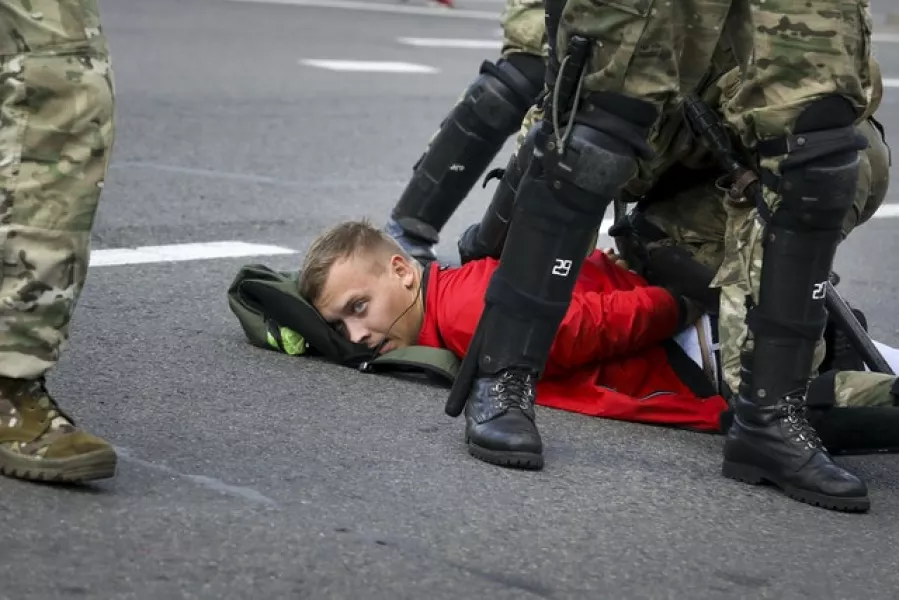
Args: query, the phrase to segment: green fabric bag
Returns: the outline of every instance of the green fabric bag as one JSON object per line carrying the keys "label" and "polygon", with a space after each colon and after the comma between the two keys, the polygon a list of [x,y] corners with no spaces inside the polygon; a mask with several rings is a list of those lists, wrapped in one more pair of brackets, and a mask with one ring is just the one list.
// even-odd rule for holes
{"label": "green fabric bag", "polygon": [[452,385],[461,362],[447,349],[415,346],[394,350],[375,357],[367,346],[349,341],[331,327],[314,307],[299,295],[297,286],[298,274],[272,270],[260,263],[242,266],[227,291],[229,305],[251,344],[295,356],[320,357],[332,362],[367,372],[390,374],[422,374],[448,387]]}

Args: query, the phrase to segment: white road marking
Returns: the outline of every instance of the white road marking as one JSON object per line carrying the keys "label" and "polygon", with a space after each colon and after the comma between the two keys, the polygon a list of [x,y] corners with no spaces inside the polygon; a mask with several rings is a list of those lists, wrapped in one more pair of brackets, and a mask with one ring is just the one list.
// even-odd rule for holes
{"label": "white road marking", "polygon": [[305,65],[320,68],[336,71],[351,72],[407,73],[437,73],[438,69],[430,66],[412,63],[402,62],[322,59],[301,59],[300,62]]}
{"label": "white road marking", "polygon": [[[235,241],[219,241],[125,248],[97,249],[92,251],[90,259],[90,267],[100,267],[207,260],[213,259],[298,254],[297,250],[286,247]],[[873,215],[873,219],[899,218],[899,203],[885,204]],[[600,235],[606,235],[613,222],[612,218],[607,218],[602,221]]]}
{"label": "white road marking", "polygon": [[899,78],[883,78],[883,86],[887,88],[895,88],[899,87]]}
{"label": "white road marking", "polygon": [[465,39],[453,38],[427,38],[401,37],[396,40],[402,44],[419,47],[446,48],[469,49],[490,49],[499,50],[502,46],[502,40]]}
{"label": "white road marking", "polygon": [[235,241],[219,241],[215,242],[190,243],[128,248],[96,249],[91,252],[90,267],[98,267],[199,260],[291,254],[296,254],[296,250],[284,247]]}
{"label": "white road marking", "polygon": [[487,11],[460,9],[445,9],[435,6],[410,6],[358,0],[227,0],[234,2],[291,5],[296,6],[339,9],[400,14],[421,15],[455,18],[498,21],[502,8],[492,11]]}
{"label": "white road marking", "polygon": [[213,491],[238,498],[254,504],[259,504],[273,508],[280,508],[276,502],[252,488],[229,484],[221,480],[207,476],[182,473],[166,465],[145,460],[134,456],[128,448],[116,446],[115,449],[118,455],[123,459],[148,469],[164,473],[170,476],[186,479]]}

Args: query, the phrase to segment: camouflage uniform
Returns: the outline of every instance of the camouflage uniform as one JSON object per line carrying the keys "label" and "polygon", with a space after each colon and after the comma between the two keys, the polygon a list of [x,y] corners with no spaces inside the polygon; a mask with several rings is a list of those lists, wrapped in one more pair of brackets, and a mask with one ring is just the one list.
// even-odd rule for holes
{"label": "camouflage uniform", "polygon": [[44,388],[44,374],[55,365],[68,336],[70,321],[88,271],[91,231],[114,139],[114,90],[106,40],[101,30],[96,0],[0,0],[0,229],[3,254],[3,276],[0,282],[0,467],[0,473],[30,479],[77,481],[113,476],[117,462],[110,444],[75,427]]}
{"label": "camouflage uniform", "polygon": [[544,19],[543,0],[506,0],[506,4],[501,17],[503,36],[502,56],[506,58],[515,53],[529,54],[542,57],[546,56],[548,50]]}
{"label": "camouflage uniform", "polygon": [[[749,273],[745,267],[759,247],[761,228],[756,209],[727,202],[713,178],[704,178],[668,197],[664,188],[653,192],[665,198],[648,204],[641,211],[648,221],[667,235],[668,239],[643,242],[648,251],[659,245],[677,245],[688,250],[695,260],[718,273],[711,285],[721,289],[719,333],[723,379],[730,390],[736,390],[740,380],[740,356],[747,339],[745,295],[758,293],[758,281],[750,290]],[[878,124],[871,117],[882,101],[882,86],[878,64],[871,59],[872,80],[867,90],[869,105],[865,118],[856,128],[868,140],[869,146],[860,156],[861,165],[854,204],[843,220],[842,234],[844,238],[856,227],[868,221],[884,201],[889,183],[890,151]],[[889,406],[895,401],[889,389],[896,379],[888,375],[847,371],[838,374],[835,379],[835,397],[841,406]],[[733,70],[720,79],[717,85],[706,94],[706,101],[718,104],[737,83],[738,73]],[[814,365],[816,370],[824,356],[823,340],[818,344]],[[754,269],[760,269],[760,258],[756,255]],[[703,149],[694,149],[695,154],[701,154]]]}

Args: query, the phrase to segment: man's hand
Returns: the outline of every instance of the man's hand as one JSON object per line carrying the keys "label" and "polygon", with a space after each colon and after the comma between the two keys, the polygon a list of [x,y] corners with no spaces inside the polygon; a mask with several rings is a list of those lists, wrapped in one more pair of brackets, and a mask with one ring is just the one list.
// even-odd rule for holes
{"label": "man's hand", "polygon": [[628,263],[618,254],[614,248],[609,248],[605,250],[605,253],[610,260],[616,265],[629,271]]}

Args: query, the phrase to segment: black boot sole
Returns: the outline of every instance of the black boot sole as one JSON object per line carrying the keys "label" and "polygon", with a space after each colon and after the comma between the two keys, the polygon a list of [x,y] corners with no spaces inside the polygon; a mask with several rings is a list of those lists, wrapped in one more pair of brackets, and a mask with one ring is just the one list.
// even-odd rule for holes
{"label": "black boot sole", "polygon": [[469,454],[482,461],[499,466],[529,470],[539,470],[543,468],[544,464],[544,460],[541,454],[526,452],[502,451],[492,450],[481,447],[467,439],[466,440]]}
{"label": "black boot sole", "polygon": [[758,467],[739,463],[724,461],[722,467],[722,476],[753,485],[772,484],[780,488],[785,495],[795,500],[826,509],[844,512],[867,512],[870,508],[870,500],[867,496],[851,498],[829,496],[801,489],[786,483]]}

